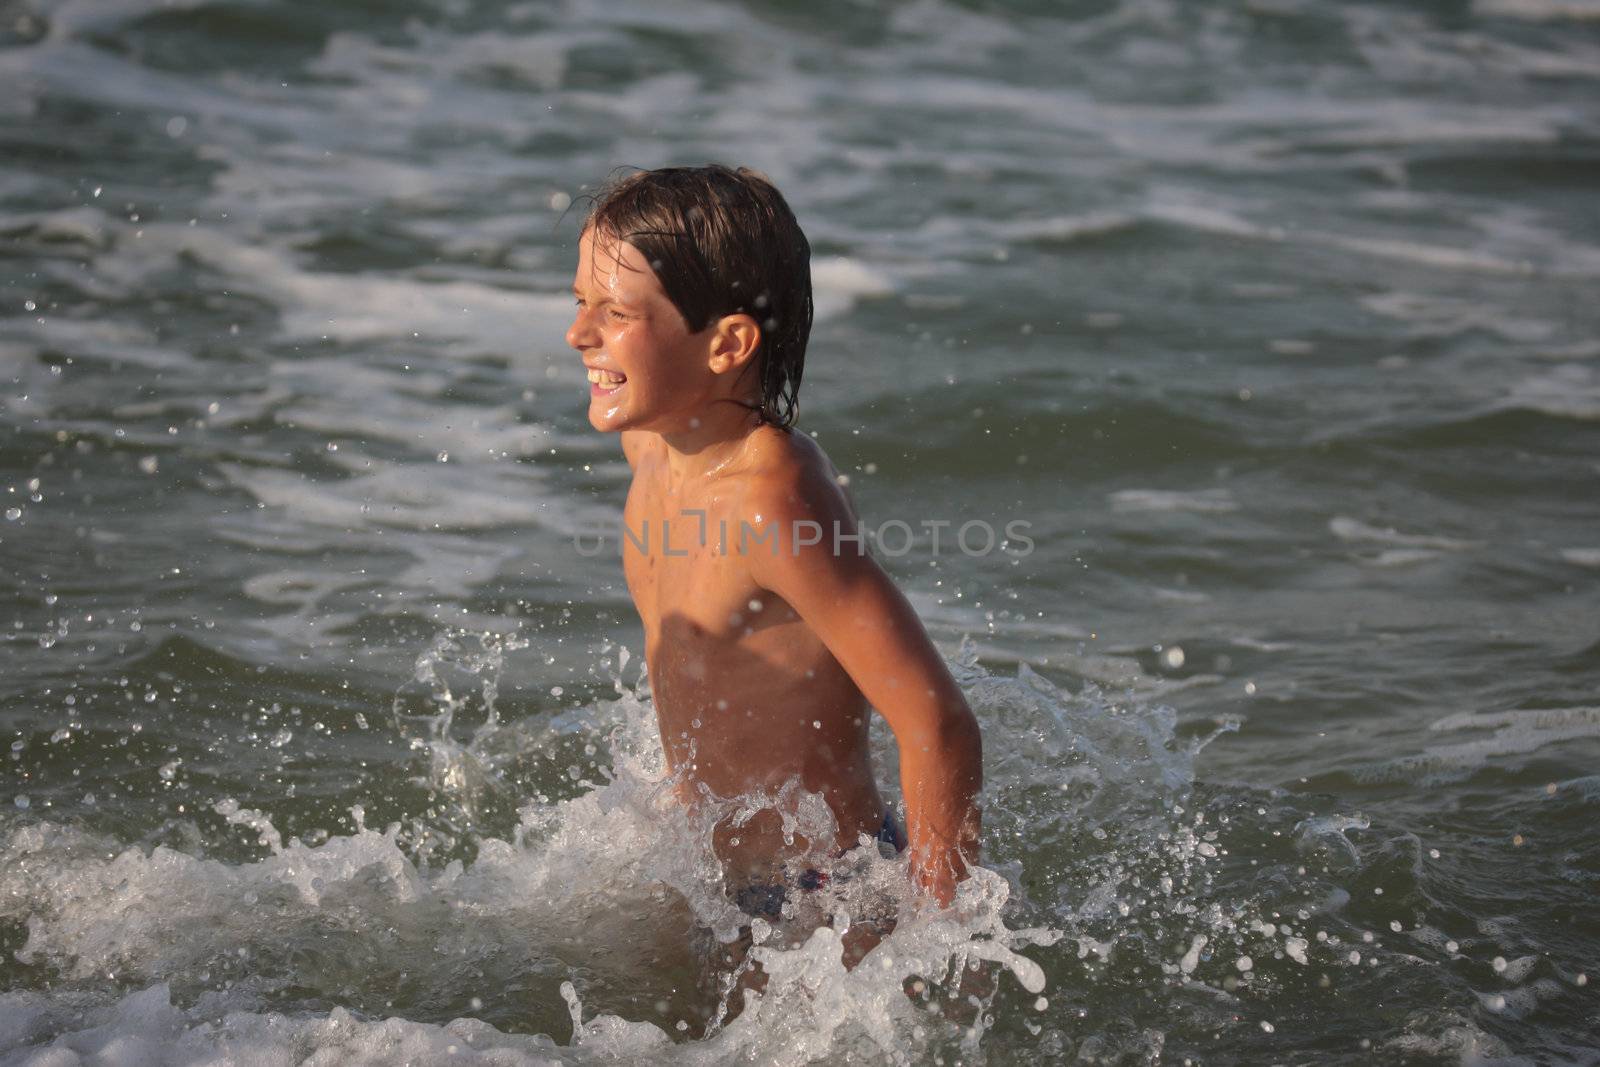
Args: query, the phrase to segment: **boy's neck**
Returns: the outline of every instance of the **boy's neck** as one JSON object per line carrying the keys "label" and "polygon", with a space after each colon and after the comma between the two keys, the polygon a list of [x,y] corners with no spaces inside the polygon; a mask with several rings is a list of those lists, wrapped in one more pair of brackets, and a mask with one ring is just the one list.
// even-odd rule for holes
{"label": "boy's neck", "polygon": [[710,403],[686,424],[658,434],[666,446],[668,471],[675,482],[712,476],[732,462],[741,452],[751,433],[763,424],[758,413],[736,402]]}

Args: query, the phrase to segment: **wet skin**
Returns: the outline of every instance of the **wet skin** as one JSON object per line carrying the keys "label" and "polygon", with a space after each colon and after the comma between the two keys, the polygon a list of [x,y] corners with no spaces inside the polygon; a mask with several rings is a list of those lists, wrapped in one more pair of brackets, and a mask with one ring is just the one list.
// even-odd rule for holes
{"label": "wet skin", "polygon": [[913,878],[933,898],[946,904],[976,853],[982,744],[971,711],[911,607],[875,561],[845,535],[857,533],[857,518],[827,456],[808,436],[762,424],[744,404],[753,402],[760,327],[747,314],[728,315],[692,333],[641,255],[631,245],[584,232],[574,284],[577,312],[566,339],[605,380],[591,386],[589,418],[596,430],[619,433],[634,476],[624,510],[623,569],[644,629],[646,657],[668,764],[687,803],[776,791],[791,780],[824,797],[838,825],[834,841],[785,843],[778,814],[769,810],[741,825],[724,818],[714,837],[731,886],[773,878],[777,865],[800,850],[837,851],[877,835],[884,812],[868,752],[868,704],[886,717],[899,745]]}

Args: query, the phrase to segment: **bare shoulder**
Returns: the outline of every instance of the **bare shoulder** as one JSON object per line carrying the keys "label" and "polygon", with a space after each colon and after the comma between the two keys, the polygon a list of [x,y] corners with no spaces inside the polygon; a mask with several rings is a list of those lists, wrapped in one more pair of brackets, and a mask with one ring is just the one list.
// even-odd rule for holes
{"label": "bare shoulder", "polygon": [[820,445],[808,435],[797,430],[786,432],[769,427],[759,429],[748,451],[743,490],[744,509],[753,520],[759,514],[766,520],[813,519],[821,521],[836,518],[854,523],[854,510],[835,467]]}

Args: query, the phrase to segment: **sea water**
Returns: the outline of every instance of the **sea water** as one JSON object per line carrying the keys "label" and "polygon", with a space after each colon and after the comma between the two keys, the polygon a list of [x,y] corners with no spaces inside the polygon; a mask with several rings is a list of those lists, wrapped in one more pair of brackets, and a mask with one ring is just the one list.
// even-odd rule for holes
{"label": "sea water", "polygon": [[[1600,584],[1600,216],[1595,210],[1600,20],[1579,0],[1312,4],[1295,0],[748,4],[22,0],[0,12],[0,1064],[723,1062],[1589,1063],[1600,1043],[1592,977],[1600,967]],[[813,240],[817,312],[800,411],[969,697],[985,734],[984,863],[949,914],[906,900],[903,862],[859,848],[780,920],[758,928],[728,903],[700,824],[672,804],[617,548],[628,471],[613,439],[592,433],[579,363],[562,341],[583,198],[617,168],[710,160],[751,163],[781,185]],[[847,931],[897,912],[895,930],[853,971],[840,963]],[[826,832],[826,808],[794,790],[778,798],[797,836]],[[873,752],[892,796],[896,751],[878,722]]]}

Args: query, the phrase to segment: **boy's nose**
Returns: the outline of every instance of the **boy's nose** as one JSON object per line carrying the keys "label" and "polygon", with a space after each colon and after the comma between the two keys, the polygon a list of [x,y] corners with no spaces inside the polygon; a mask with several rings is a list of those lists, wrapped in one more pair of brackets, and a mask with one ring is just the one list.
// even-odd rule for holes
{"label": "boy's nose", "polygon": [[576,311],[573,323],[566,332],[565,339],[569,346],[576,350],[581,351],[589,347],[594,347],[593,334],[586,311],[581,308]]}

